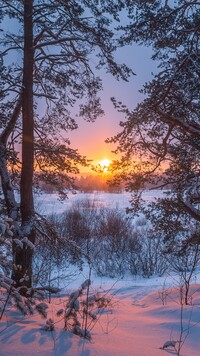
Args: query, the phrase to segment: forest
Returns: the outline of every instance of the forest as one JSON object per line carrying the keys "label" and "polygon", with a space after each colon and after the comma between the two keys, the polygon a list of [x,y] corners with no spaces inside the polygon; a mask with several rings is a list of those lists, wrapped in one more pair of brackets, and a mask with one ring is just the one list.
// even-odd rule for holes
{"label": "forest", "polygon": [[[0,275],[0,335],[3,346],[2,355],[34,355],[38,352],[55,355],[92,355],[99,351],[99,355],[159,355],[164,351],[179,355],[198,355],[198,335],[200,324],[199,302],[200,218],[199,152],[200,148],[200,50],[199,46],[200,24],[200,2],[183,0],[123,0],[69,0],[25,0],[11,1],[0,1],[0,68],[1,72],[0,91]],[[85,177],[81,173],[82,168],[94,169],[90,160],[77,147],[72,147],[70,134],[79,128],[79,120],[91,123],[106,114],[100,95],[104,89],[103,72],[116,79],[116,87],[135,78],[135,69],[127,65],[125,55],[129,48],[136,45],[151,49],[151,60],[155,62],[157,69],[151,80],[145,82],[142,89],[143,99],[135,106],[129,107],[110,93],[110,99],[116,114],[121,116],[118,132],[105,141],[115,146],[113,159],[106,171]],[[170,330],[159,328],[160,345],[153,352],[150,339],[145,346],[139,334],[134,351],[123,343],[117,352],[112,341],[106,350],[101,333],[93,349],[89,342],[95,339],[92,325],[100,329],[101,317],[115,313],[117,290],[111,286],[114,280],[124,282],[119,299],[128,298],[126,308],[117,314],[125,330],[132,305],[138,308],[149,303],[153,308],[142,322],[138,315],[138,324],[146,328],[144,338],[148,338],[148,321],[150,330],[154,329],[153,318],[161,311],[152,300],[151,292],[159,295],[162,307],[178,305],[176,321],[170,316]],[[43,341],[22,334],[11,342],[14,327],[18,321],[13,315],[31,318],[30,325],[37,325],[40,316],[47,319],[41,337],[47,338],[45,332],[53,338],[53,348],[48,341],[43,351],[40,347]],[[48,202],[46,191],[56,195],[61,204],[69,199],[70,205],[61,213],[40,211],[36,197],[38,193],[42,196],[43,204]],[[94,190],[98,196],[109,194],[109,201],[117,202],[116,206],[96,203]],[[139,288],[136,294],[132,288],[139,278],[149,289]],[[63,297],[63,308],[52,308],[52,299],[56,303]],[[73,199],[72,193],[82,196],[82,192],[92,194],[82,199]],[[92,287],[92,280],[101,281],[100,291]],[[75,335],[70,344],[64,345],[63,329],[68,339]],[[124,52],[124,62],[118,60],[119,50]],[[102,291],[103,277],[109,285]],[[113,329],[117,341],[117,322]],[[133,284],[128,294],[128,279]],[[155,345],[157,335],[150,334]],[[122,202],[128,196],[127,206]],[[80,337],[83,346],[77,344]],[[107,318],[107,330],[110,322]],[[33,344],[37,351],[31,349]]]}

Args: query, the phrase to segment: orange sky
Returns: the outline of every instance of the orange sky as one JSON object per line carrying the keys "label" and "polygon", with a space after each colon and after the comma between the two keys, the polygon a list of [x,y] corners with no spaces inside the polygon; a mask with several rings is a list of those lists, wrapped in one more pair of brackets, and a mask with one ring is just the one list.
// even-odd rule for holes
{"label": "orange sky", "polygon": [[102,107],[105,111],[105,115],[99,118],[93,123],[88,123],[81,119],[79,119],[79,129],[69,133],[72,148],[78,148],[82,155],[86,155],[89,159],[93,159],[95,164],[104,159],[114,159],[117,157],[110,151],[115,147],[105,143],[105,139],[112,136],[121,130],[119,126],[120,121],[124,120],[124,116],[115,110],[109,98],[113,96],[118,100],[123,102],[129,109],[133,109],[143,97],[138,91],[144,83],[152,78],[152,71],[156,72],[156,63],[150,59],[152,53],[150,49],[134,45],[122,50],[118,51],[117,60],[121,63],[125,62],[129,66],[131,67],[137,76],[133,76],[129,82],[118,81],[110,75],[102,71],[98,74],[103,80],[103,86],[104,90],[101,93]]}
{"label": "orange sky", "polygon": [[95,164],[104,159],[108,159],[112,160],[116,156],[110,152],[113,148],[114,150],[114,146],[110,144],[107,144],[104,142],[107,137],[111,137],[116,131],[116,125],[111,121],[113,121],[108,112],[104,117],[98,118],[96,122],[92,123],[88,123],[83,121],[83,120],[79,122],[79,126],[78,130],[74,131],[69,135],[72,147],[77,147],[83,155],[85,155],[90,159],[94,160]]}

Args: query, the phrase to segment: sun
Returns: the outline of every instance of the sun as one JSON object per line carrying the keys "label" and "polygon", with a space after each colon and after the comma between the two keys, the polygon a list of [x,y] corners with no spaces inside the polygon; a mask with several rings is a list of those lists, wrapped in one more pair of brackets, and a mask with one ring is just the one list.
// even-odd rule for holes
{"label": "sun", "polygon": [[100,161],[99,164],[101,168],[104,173],[108,172],[108,169],[111,163],[112,162],[108,159],[104,159]]}

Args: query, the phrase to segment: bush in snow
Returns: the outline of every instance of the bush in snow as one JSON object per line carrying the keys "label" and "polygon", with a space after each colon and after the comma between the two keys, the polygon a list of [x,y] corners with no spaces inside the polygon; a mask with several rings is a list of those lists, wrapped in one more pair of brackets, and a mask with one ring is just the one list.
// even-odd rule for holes
{"label": "bush in snow", "polygon": [[12,256],[11,252],[12,248],[12,240],[13,234],[12,230],[13,228],[12,223],[12,219],[6,217],[4,218],[0,218],[0,273],[3,274],[9,275],[11,269],[12,263],[12,258],[9,256]]}
{"label": "bush in snow", "polygon": [[57,242],[53,241],[53,249],[50,244],[44,244],[39,243],[39,254],[47,256],[43,259],[46,265],[49,258],[56,263],[56,255],[59,265],[63,260],[65,266],[68,263],[75,263],[81,267],[86,255],[90,257],[90,261],[97,274],[112,277],[122,276],[128,271],[134,274],[141,274],[146,277],[156,274],[162,275],[166,270],[169,264],[163,253],[163,240],[151,230],[146,218],[144,217],[135,222],[124,212],[118,208],[107,208],[99,206],[92,201],[87,200],[77,202],[69,209],[64,213],[60,215],[53,215],[49,218],[55,225],[58,233],[63,238]]}
{"label": "bush in snow", "polygon": [[91,294],[89,292],[90,283],[90,279],[87,279],[78,289],[74,291],[70,294],[66,303],[65,308],[58,310],[57,315],[58,317],[62,317],[64,321],[64,329],[69,331],[79,336],[87,339],[91,339],[91,329],[93,324],[98,320],[98,316],[101,312],[104,309],[110,304],[111,300],[105,296],[100,295],[99,293]]}
{"label": "bush in snow", "polygon": [[132,222],[124,212],[117,208],[111,209],[105,209],[101,209],[101,213],[99,218],[97,235],[93,241],[93,255],[94,267],[99,275],[106,275],[111,277],[122,276],[124,275],[126,271],[130,270],[128,261],[130,253],[130,246],[131,244],[132,252],[136,252],[138,245],[134,235],[133,227]]}
{"label": "bush in snow", "polygon": [[172,254],[174,258],[171,261],[171,269],[177,273],[179,277],[178,286],[181,292],[181,300],[180,302],[186,305],[191,304],[192,304],[192,294],[190,294],[190,285],[193,280],[194,283],[195,275],[196,273],[200,263],[200,245],[198,244],[189,244],[181,248]]}
{"label": "bush in snow", "polygon": [[[23,286],[19,288],[15,288],[15,283],[10,276],[12,269],[12,265],[11,252],[12,244],[17,244],[21,248],[27,245],[32,248],[35,248],[30,241],[25,237],[21,240],[14,238],[13,233],[12,219],[6,217],[2,217],[0,221],[0,243],[1,247],[0,252],[0,320],[8,307],[13,306],[24,314],[32,314],[36,309],[41,315],[45,316],[44,310],[43,306],[38,307],[38,299],[43,299],[43,293],[39,291],[35,290],[26,288],[26,296],[21,295],[20,291]],[[24,276],[24,280],[27,278]],[[19,266],[16,267],[19,268]]]}

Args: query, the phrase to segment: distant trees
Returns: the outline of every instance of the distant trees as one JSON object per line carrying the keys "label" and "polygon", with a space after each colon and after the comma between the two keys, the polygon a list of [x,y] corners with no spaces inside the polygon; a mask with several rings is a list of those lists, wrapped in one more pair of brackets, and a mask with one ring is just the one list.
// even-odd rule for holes
{"label": "distant trees", "polygon": [[[173,227],[174,231],[184,231],[184,235],[191,238],[192,230],[188,232],[186,220],[200,222],[200,212],[199,207],[200,197],[200,72],[200,1],[135,1],[130,15],[132,23],[126,27],[126,33],[122,39],[123,44],[133,42],[152,47],[153,51],[152,59],[158,62],[158,72],[152,81],[145,84],[143,91],[145,98],[132,112],[113,99],[114,104],[117,109],[125,114],[127,120],[121,123],[122,131],[111,140],[118,143],[118,151],[123,155],[120,164],[116,164],[119,179],[124,179],[129,190],[134,191],[144,187],[146,181],[151,181],[155,186],[170,187],[170,195],[158,201],[157,206],[162,209],[162,213],[149,214],[154,222],[165,228],[168,233],[168,238],[172,237],[169,230]],[[196,226],[194,236],[196,242],[200,243]],[[164,172],[161,183],[159,177],[159,171]],[[135,199],[135,209],[138,209],[138,199]]]}
{"label": "distant trees", "polygon": [[122,183],[120,186],[114,186],[108,182],[112,181],[111,180],[111,176],[107,175],[101,175],[103,174],[95,175],[91,174],[84,177],[84,176],[79,177],[76,181],[77,186],[80,191],[85,192],[101,191],[113,193],[115,192],[116,193],[121,192],[123,188],[123,187]]}
{"label": "distant trees", "polygon": [[[117,78],[127,79],[131,72],[125,65],[117,65],[114,59],[113,54],[119,44],[117,33],[111,29],[111,24],[119,19],[119,13],[125,5],[118,1],[114,2],[106,1],[68,1],[62,0],[54,1],[50,0],[42,1],[31,0],[9,1],[1,1],[0,17],[2,21],[0,66],[1,72],[0,95],[1,102],[0,135],[0,173],[3,193],[8,216],[13,219],[15,239],[23,240],[25,236],[34,244],[37,233],[42,231],[38,226],[41,222],[36,221],[33,197],[33,186],[35,182],[34,171],[37,171],[39,179],[55,185],[58,191],[62,193],[63,180],[68,187],[73,187],[73,181],[67,173],[78,173],[78,164],[87,164],[86,158],[80,155],[76,149],[70,148],[70,142],[63,133],[76,129],[78,125],[74,118],[73,108],[78,101],[80,111],[79,115],[92,122],[102,111],[97,93],[102,87],[100,78],[95,75],[90,61],[91,55],[97,69],[103,67]],[[13,244],[13,255],[14,261],[13,278],[24,294],[27,287],[31,287],[32,265],[33,250],[27,244],[23,247]],[[20,182],[20,203],[16,203],[13,187]]]}

